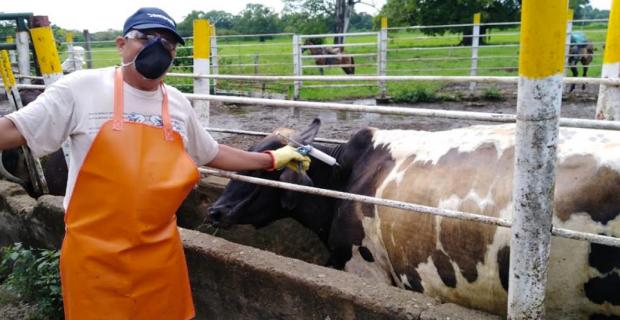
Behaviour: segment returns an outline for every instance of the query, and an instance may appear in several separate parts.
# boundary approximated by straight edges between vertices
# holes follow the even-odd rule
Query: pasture
[[[459,45],[463,35],[449,32],[439,36],[427,36],[417,29],[389,29],[388,34],[387,75],[434,75],[439,76],[470,75],[472,48]],[[217,37],[217,49],[219,74],[268,75],[293,75],[292,35],[277,35],[259,41],[259,37]],[[506,29],[489,29],[478,52],[478,76],[517,76],[518,70],[519,30],[517,25]],[[440,90],[444,84],[435,82],[387,83],[388,95],[404,101],[462,100],[464,92],[449,90]],[[379,91],[376,82],[356,83],[342,82],[337,85],[362,84],[366,86],[328,88],[311,87],[325,84],[320,82],[305,81],[301,91],[301,99],[322,101],[374,97]],[[223,81],[217,80],[217,91],[229,92],[265,91],[291,96],[292,82]],[[589,71],[590,77],[600,77],[603,53],[603,45],[606,35],[606,24],[596,23],[585,24],[575,23],[572,30],[584,32],[595,45],[594,58]],[[93,67],[104,67],[119,64],[118,54],[111,41],[93,45]],[[345,47],[345,53],[356,54],[377,54],[375,35],[348,37],[344,43],[369,45]],[[173,72],[192,72],[191,39],[185,47],[179,48]],[[377,60],[376,56],[355,57],[356,75],[377,75]],[[314,67],[314,61],[307,52],[303,54],[304,75],[319,75],[319,69]],[[192,90],[191,79],[168,78],[168,82],[187,92]],[[493,85],[481,86],[477,95],[485,97],[497,97],[498,88]],[[341,68],[325,68],[325,75],[345,75]],[[331,43],[333,39],[325,38],[325,44]],[[62,58],[66,58],[66,51],[62,51]]]

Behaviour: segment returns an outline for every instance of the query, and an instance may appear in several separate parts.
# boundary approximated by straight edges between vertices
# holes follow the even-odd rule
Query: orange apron
[[[177,227],[175,211],[200,177],[195,164],[185,152],[180,135],[172,130],[165,87],[161,85],[163,95],[162,110],[163,128],[123,121],[123,83],[121,70],[117,68],[115,78],[114,117],[103,125],[95,138],[80,170],[65,218],[66,232],[62,247],[60,266],[65,313],[65,318],[71,320],[100,319],[113,320],[160,319],[173,320],[194,318],[194,310],[183,248]]]

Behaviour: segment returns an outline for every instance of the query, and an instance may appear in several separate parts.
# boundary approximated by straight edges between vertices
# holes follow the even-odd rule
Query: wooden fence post
[[[85,46],[85,53],[87,68],[92,70],[93,66],[92,52],[91,43],[91,36],[88,30],[84,28],[83,33],[84,40]]]
[[[30,56],[29,41],[30,36],[28,32],[28,27],[27,27],[25,18],[18,18],[17,20],[16,46],[18,69],[20,75],[25,76],[31,76],[30,61]],[[31,80],[28,78],[21,78],[19,83],[26,84],[30,84]]]
[[[215,24],[210,24],[210,29],[211,33],[210,34],[211,56],[212,74],[217,75],[219,74],[219,67],[218,50],[217,45],[216,28]],[[217,94],[217,79],[212,79],[212,94]]]

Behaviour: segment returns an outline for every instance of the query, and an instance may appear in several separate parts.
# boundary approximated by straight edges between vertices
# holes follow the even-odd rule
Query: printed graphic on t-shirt
[[[160,128],[163,127],[163,121],[161,115],[149,115],[133,112],[124,114],[124,119],[129,122],[144,124]],[[93,125],[88,130],[88,134],[94,136],[98,133],[100,128],[103,123],[112,118],[112,112],[97,112],[89,114],[89,119]],[[184,145],[187,145],[188,138],[184,123],[176,119],[171,119],[173,130],[179,133],[183,139]]]

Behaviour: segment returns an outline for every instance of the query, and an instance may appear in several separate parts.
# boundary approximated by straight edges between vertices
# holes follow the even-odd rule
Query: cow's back
[[[375,248],[376,260],[388,260],[390,274],[399,285],[463,305],[500,314],[506,313],[510,234],[509,229],[377,206],[373,215],[366,214],[363,223],[367,236],[377,247],[386,248],[382,253]],[[390,152],[393,162],[384,178],[376,186],[376,196],[449,209],[477,213],[510,220],[512,213],[512,187],[514,159],[514,125],[478,126],[441,132],[400,131],[375,131],[373,135],[374,149]],[[558,157],[554,222],[556,226],[602,234],[620,236],[620,173],[620,133],[598,130],[562,129]],[[579,241],[554,238],[552,244],[547,300],[547,313],[550,318],[565,318],[586,319],[593,314],[620,314],[620,250]]]

